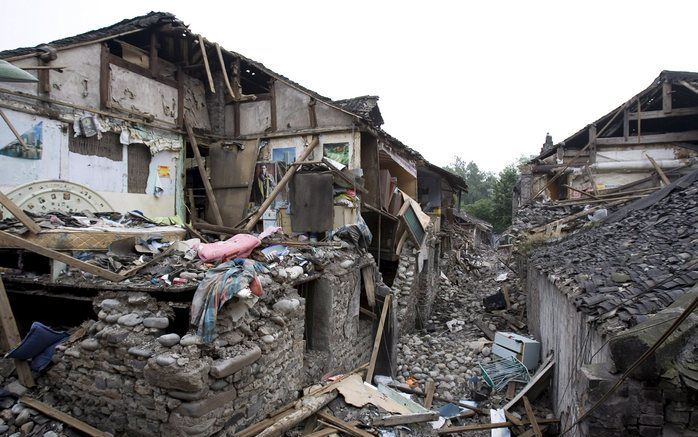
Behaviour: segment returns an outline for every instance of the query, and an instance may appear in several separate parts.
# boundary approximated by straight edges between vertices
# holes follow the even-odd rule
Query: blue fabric
[[[53,330],[39,322],[33,322],[29,332],[18,346],[7,353],[6,357],[17,359],[26,360],[36,357],[44,352],[48,348],[52,349],[48,360],[50,360],[56,345],[68,338],[69,336],[66,332]]]

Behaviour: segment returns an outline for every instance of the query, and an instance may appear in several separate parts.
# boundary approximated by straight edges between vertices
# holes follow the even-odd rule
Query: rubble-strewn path
[[[499,407],[505,402],[504,391],[491,394],[482,380],[479,364],[491,361],[491,343],[478,326],[479,321],[491,331],[510,330],[506,320],[486,311],[482,299],[495,293],[504,285],[510,289],[511,304],[508,314],[519,316],[526,302],[523,294],[516,292],[514,273],[501,262],[492,248],[483,248],[455,251],[446,254],[442,264],[448,269],[441,277],[441,289],[437,294],[431,318],[424,322],[425,329],[402,336],[398,351],[398,369],[396,377],[400,382],[410,383],[424,391],[426,381],[435,381],[436,395],[452,401],[480,398],[479,407]],[[503,273],[509,278],[501,283],[494,280]],[[489,416],[482,420],[489,423]]]

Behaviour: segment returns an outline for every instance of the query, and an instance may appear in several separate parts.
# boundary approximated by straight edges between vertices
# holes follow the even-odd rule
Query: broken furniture
[[[492,352],[496,355],[503,358],[514,357],[525,365],[528,370],[532,371],[537,368],[540,357],[540,342],[518,334],[509,332],[496,332]]]

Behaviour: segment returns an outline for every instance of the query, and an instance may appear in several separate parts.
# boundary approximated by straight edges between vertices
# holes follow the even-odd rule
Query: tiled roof
[[[626,206],[608,217],[602,225],[577,233],[558,243],[542,247],[534,251],[530,260],[531,265],[552,280],[562,292],[568,295],[579,310],[593,317],[600,332],[618,332],[642,322],[650,315],[664,309],[698,282],[698,170],[657,192]]]

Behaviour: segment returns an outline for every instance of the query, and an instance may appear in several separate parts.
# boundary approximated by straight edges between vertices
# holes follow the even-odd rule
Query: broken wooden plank
[[[189,139],[190,144],[196,160],[199,171],[206,193],[209,203],[214,215],[214,218],[218,225],[223,225],[223,222],[221,214],[211,186],[207,171],[199,150],[198,145],[191,126],[185,118],[184,123]]]
[[[570,190],[578,193],[591,198],[598,200],[600,198],[595,195],[593,195],[584,191],[577,189],[569,185],[565,184],[562,185],[562,186]]]
[[[523,400],[526,413],[536,437],[542,437],[542,433],[539,426],[531,405],[530,402],[526,396],[523,396]]]
[[[372,264],[371,266],[367,266],[361,269],[368,304],[371,308],[375,308],[375,291],[374,270]]]
[[[1,116],[23,149],[28,149],[28,147],[19,133],[9,119],[2,109],[0,109],[0,118]]]
[[[259,437],[279,437],[302,421],[306,419],[315,413],[337,397],[337,391],[334,390],[327,393],[313,396],[306,396],[299,401],[300,405],[277,420],[257,435]]]
[[[517,426],[523,426],[523,422],[517,417],[511,413],[505,410],[504,409],[504,413],[506,418]]]
[[[125,276],[115,273],[95,265],[87,263],[60,252],[50,249],[44,247],[4,231],[0,230],[0,241],[5,241],[11,243],[15,246],[19,247],[64,263],[70,266],[114,282],[120,282],[126,279]]]
[[[247,234],[251,233],[248,231],[243,229],[211,224],[201,220],[193,222],[193,227],[197,229],[211,231],[227,235]]]
[[[137,273],[144,268],[152,265],[174,252],[174,248],[170,247],[164,251],[152,257],[152,259],[140,265],[134,267],[120,274],[126,278],[128,278],[133,276]]]
[[[387,316],[392,300],[392,294],[387,294],[383,303],[383,307],[376,334],[370,361],[369,362],[369,366],[366,375],[365,381],[372,384],[373,375],[381,341]]]
[[[425,385],[425,395],[424,406],[425,408],[430,409],[432,405],[434,397],[435,391],[435,382],[432,380],[428,380]]]
[[[515,396],[516,392],[516,382],[514,381],[510,381],[507,386],[507,390],[505,396],[507,399],[511,399]]]
[[[531,379],[521,391],[510,401],[503,407],[505,411],[508,410],[518,403],[518,402],[538,385],[547,380],[551,376],[555,363],[552,355],[547,357],[545,361],[539,368]]]
[[[662,181],[665,185],[669,185],[671,182],[664,172],[658,164],[651,156],[645,153],[646,158],[648,159],[654,168],[656,172],[661,179]]]
[[[62,422],[67,425],[92,437],[111,437],[111,434],[100,430],[61,411],[47,404],[35,399],[25,396],[23,396],[18,400],[23,404],[46,415]]]
[[[480,317],[474,321],[474,322],[477,327],[481,330],[488,340],[493,341],[494,341],[494,332],[491,330],[489,328]]]
[[[21,339],[10,303],[2,280],[0,277],[0,323],[2,330],[2,343],[9,351],[21,343]],[[24,360],[15,359],[14,362],[19,380],[24,386],[30,388],[35,386],[35,382],[28,363]]]
[[[515,426],[515,424],[509,421],[504,422],[490,423],[457,426],[452,426],[436,430],[436,434],[440,435],[445,434],[450,434],[471,431],[504,428]],[[535,418],[538,424],[558,423],[559,419],[551,419]],[[522,424],[528,424],[528,421],[522,421]]]
[[[30,217],[18,206],[2,192],[0,192],[0,203],[14,216],[31,232],[35,234],[39,233],[41,230],[40,226]]]
[[[245,227],[245,229],[249,231],[253,229],[258,221],[264,213],[271,205],[280,192],[284,189],[296,172],[299,166],[289,166],[287,171],[269,196],[264,201],[256,213],[254,213]],[[310,144],[305,148],[300,156],[297,160],[297,162],[301,162],[306,161],[315,148],[319,143],[319,137],[314,137]]]
[[[342,431],[356,437],[375,437],[374,435],[358,428],[356,426],[349,423],[336,417],[335,416],[324,411],[319,411],[317,414],[319,418],[323,421],[327,422],[332,425],[339,427]]]
[[[201,52],[204,65],[211,93],[215,93],[215,89],[211,71],[209,63],[204,40],[202,35],[198,35],[198,41],[200,45]]]
[[[459,406],[473,411],[479,414],[489,415],[489,410],[482,410],[478,408],[459,401],[455,401],[441,397],[437,395],[434,395],[433,399],[439,401],[448,403],[452,403]],[[416,395],[420,397],[425,397],[425,394],[421,390],[409,388],[404,385],[398,384],[388,384],[390,387],[403,392]]]
[[[426,413],[416,413],[397,415],[390,415],[375,419],[371,422],[373,426],[392,426],[426,422],[437,420],[439,417],[439,413],[431,411]]]

